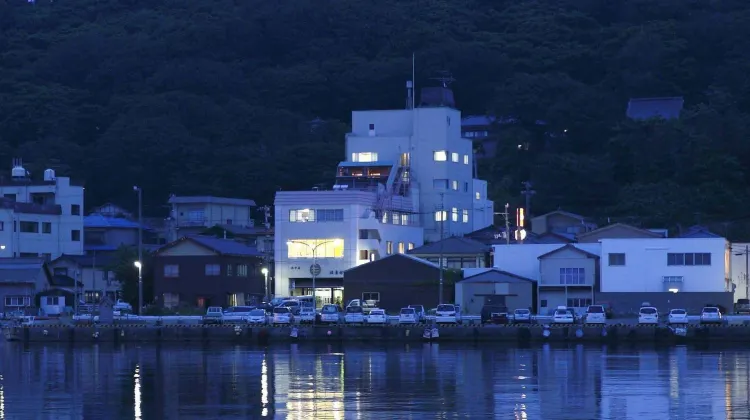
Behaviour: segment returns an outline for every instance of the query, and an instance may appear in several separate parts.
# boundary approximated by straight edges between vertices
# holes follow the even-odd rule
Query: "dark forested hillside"
[[[435,72],[449,69],[457,80],[453,87],[463,113],[490,113],[518,118],[518,124],[498,127],[493,134],[502,140],[498,157],[482,164],[482,177],[490,179],[495,200],[519,202],[520,181],[534,180],[536,211],[560,208],[603,217],[635,217],[647,225],[693,223],[699,214],[703,221],[742,221],[749,213],[750,143],[750,2],[739,0],[539,0],[535,1],[469,0],[464,2],[384,0],[344,0],[277,2],[250,0],[36,0],[0,0],[0,163],[22,156],[38,173],[52,161],[61,172],[86,181],[88,204],[110,201],[133,202],[132,184],[144,185],[145,201],[156,209],[170,193],[244,196],[268,203],[277,189],[307,189],[317,182],[330,181],[335,163],[343,157],[343,139],[351,110],[402,106],[404,81],[411,76],[411,52],[417,53],[417,83],[424,85]],[[626,122],[625,111],[629,97],[684,96],[686,109],[680,122]],[[313,131],[306,122],[318,117],[333,122]],[[517,150],[520,143],[529,144],[529,150]]]

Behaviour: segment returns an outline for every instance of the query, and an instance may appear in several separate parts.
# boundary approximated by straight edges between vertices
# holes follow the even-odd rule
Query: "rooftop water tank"
[[[53,181],[56,179],[55,172],[53,169],[46,169],[44,172],[44,181]]]

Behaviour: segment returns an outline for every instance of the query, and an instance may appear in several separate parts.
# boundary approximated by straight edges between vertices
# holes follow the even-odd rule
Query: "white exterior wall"
[[[540,281],[540,271],[539,256],[546,254],[566,245],[564,244],[514,244],[512,245],[494,245],[494,267],[517,275],[538,281]],[[583,244],[572,244],[578,248],[596,255],[600,255],[601,247],[600,243],[585,243]]]
[[[435,214],[442,206],[448,214],[448,220],[442,230],[443,236],[462,235],[492,225],[493,203],[487,199],[486,182],[473,179],[473,148],[472,141],[461,137],[461,112],[455,109],[444,107],[408,110],[356,111],[352,113],[352,133],[347,136],[346,161],[352,161],[352,153],[377,152],[379,162],[398,163],[402,153],[410,153],[410,162],[412,183],[419,186],[419,210],[426,240],[440,240],[440,222],[435,221]],[[449,179],[448,189],[434,188],[435,179]],[[447,151],[447,161],[434,161],[435,151]],[[458,209],[458,221],[454,222],[451,213],[453,208]],[[469,222],[463,223],[463,210],[469,210]],[[452,153],[458,153],[458,162],[452,162]],[[457,181],[457,190],[453,190],[453,181]],[[480,200],[476,200],[476,192],[481,192]],[[374,131],[370,133],[370,124],[374,124]]]
[[[44,185],[6,185],[0,186],[0,197],[9,194],[15,194],[17,202],[32,202],[30,194],[41,193],[51,193],[55,194],[54,203],[61,206],[62,215],[53,215],[14,213],[11,209],[0,210],[0,219],[3,223],[3,227],[0,233],[0,244],[6,247],[0,250],[0,257],[9,257],[18,256],[22,253],[49,254],[52,259],[58,258],[61,254],[80,255],[84,254],[83,243],[84,236],[83,227],[84,199],[84,187],[70,185],[70,179],[66,177],[58,177],[56,182]],[[20,221],[40,222],[39,233],[28,233],[20,232]],[[52,226],[51,234],[42,233],[41,222],[49,222]],[[71,233],[75,230],[79,231],[79,241],[73,241]],[[72,214],[73,205],[78,205],[79,215]],[[14,220],[17,226],[14,233]]]
[[[393,242],[393,253],[398,252],[398,243],[403,242],[406,249],[408,243],[413,243],[415,247],[423,245],[422,229],[417,226],[406,226],[383,223],[375,218],[375,213],[371,210],[376,203],[376,194],[371,191],[302,191],[277,193],[275,204],[275,236],[274,240],[275,266],[275,295],[288,295],[290,286],[289,278],[313,278],[309,270],[314,261],[310,258],[288,259],[288,241],[310,239],[343,240],[344,249],[343,258],[317,258],[317,262],[321,267],[321,273],[318,278],[344,277],[341,272],[368,261],[359,259],[359,250],[376,250],[380,259],[387,255],[387,241]],[[343,209],[343,222],[289,222],[289,211],[302,209]],[[380,239],[359,239],[359,229],[373,229],[379,232]],[[404,202],[404,207],[408,207],[408,203]],[[331,271],[339,273],[331,275]]]
[[[735,303],[737,299],[748,298],[748,286],[746,274],[748,270],[749,261],[746,258],[745,253],[750,250],[750,243],[732,243],[731,267],[732,281],[736,286],[735,293]]]
[[[723,238],[662,238],[657,239],[601,239],[601,292],[664,292],[663,276],[682,276],[683,280],[680,290],[684,292],[728,292],[725,279],[730,278],[729,249],[727,241]],[[667,265],[667,253],[711,253],[711,265],[673,266]],[[607,257],[611,253],[625,253],[625,266],[609,266]]]

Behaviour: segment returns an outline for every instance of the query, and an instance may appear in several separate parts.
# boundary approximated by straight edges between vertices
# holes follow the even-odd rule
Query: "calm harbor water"
[[[0,419],[244,419],[267,418],[304,419],[431,419],[435,418],[520,419],[750,419],[750,350],[703,350],[681,347],[660,350],[593,347],[535,347],[526,349],[468,345],[426,344],[379,347],[374,346],[292,344],[265,349],[242,346],[189,347],[145,346],[27,346],[17,343],[0,343]]]

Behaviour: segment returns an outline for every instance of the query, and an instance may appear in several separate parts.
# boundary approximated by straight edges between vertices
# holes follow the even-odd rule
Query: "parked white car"
[[[516,323],[531,323],[532,319],[532,315],[530,310],[526,309],[515,309],[513,315],[513,322]]]
[[[322,307],[320,317],[321,323],[338,323],[340,320],[340,314],[339,309],[337,305],[327,304]]]
[[[235,306],[227,308],[223,312],[223,322],[233,322],[242,321],[246,319],[253,310],[255,310],[255,307],[249,306]]]
[[[657,308],[649,306],[639,308],[639,313],[638,324],[659,324],[659,317]]]
[[[418,322],[425,322],[426,320],[426,314],[425,309],[423,305],[410,305],[407,307],[415,309],[417,316]]]
[[[585,324],[606,324],[606,315],[604,307],[601,305],[590,305],[587,309],[585,316]]]
[[[703,307],[700,317],[700,324],[719,324],[723,323],[723,317],[721,313],[719,308],[715,307]]]
[[[415,324],[419,322],[418,314],[414,308],[402,308],[399,315],[399,324]]]
[[[252,310],[246,318],[247,322],[251,324],[255,324],[259,325],[266,324],[268,319],[265,310],[261,309]]]
[[[372,309],[365,319],[368,324],[387,324],[387,317],[385,311],[382,309]]]
[[[280,306],[273,309],[273,324],[291,324],[293,321],[293,315],[290,308],[284,306]]]
[[[575,322],[575,318],[571,310],[565,307],[558,307],[553,314],[552,323],[559,324],[572,324]]]
[[[359,306],[348,306],[344,318],[345,323],[349,324],[353,323],[364,324],[365,320],[363,307]]]
[[[683,309],[671,309],[668,315],[668,324],[687,324],[689,323],[687,310]]]
[[[132,306],[127,302],[123,300],[119,299],[118,299],[116,303],[113,306],[113,310],[116,311],[123,311],[132,312]]]
[[[312,306],[302,306],[298,315],[299,323],[310,323],[314,322],[316,316],[316,312]]]
[[[437,306],[435,318],[435,323],[461,323],[461,318],[460,309],[455,306],[457,305],[449,304],[441,304]]]

